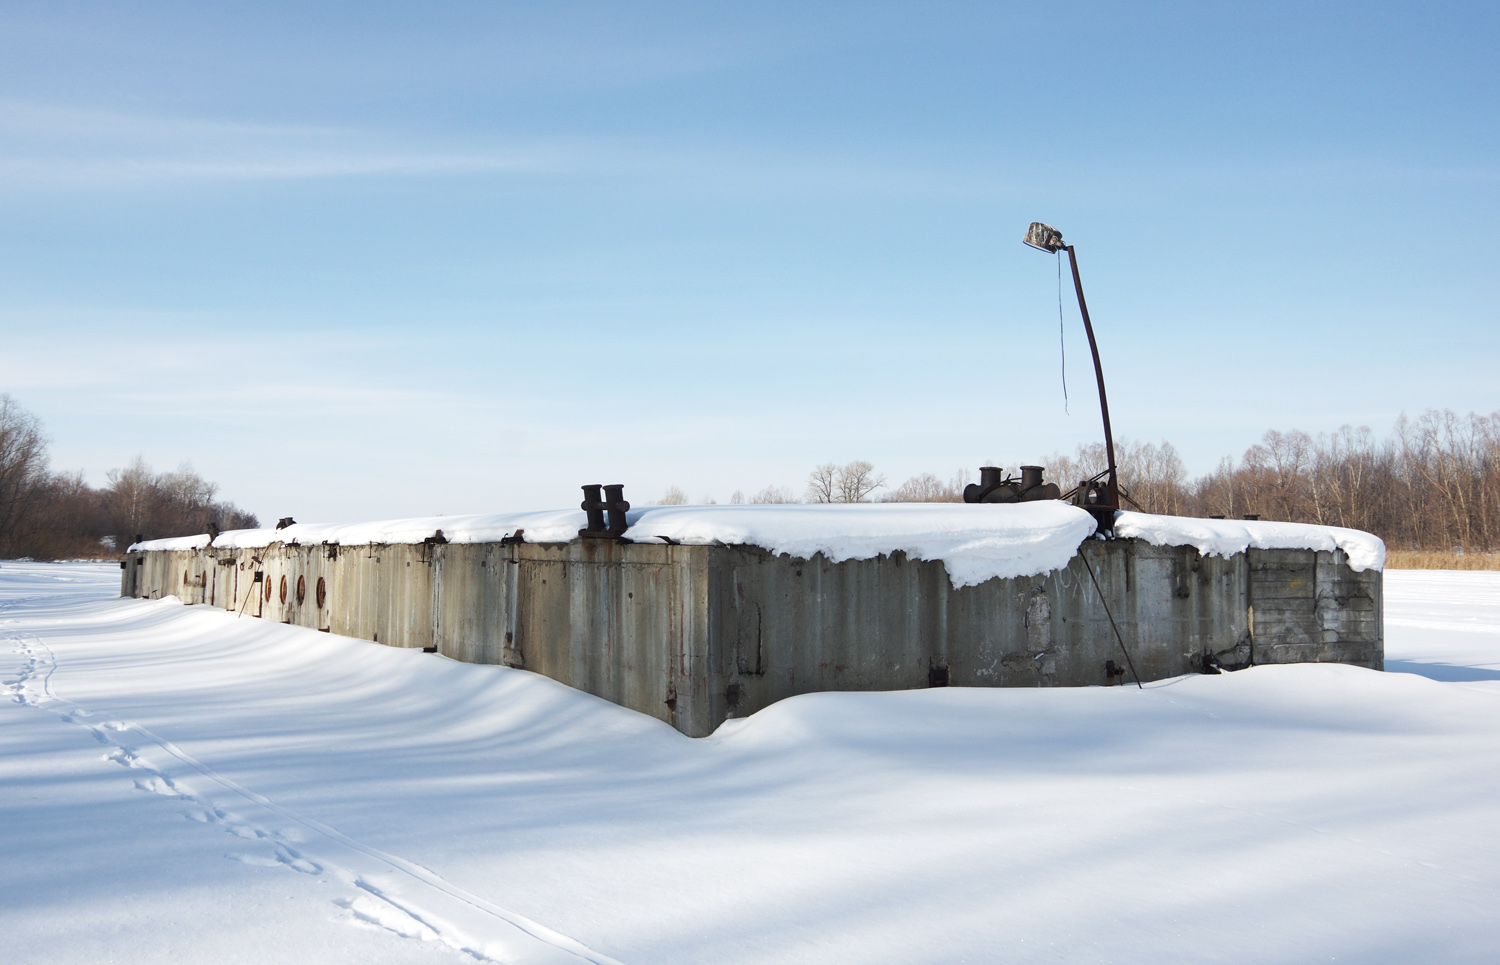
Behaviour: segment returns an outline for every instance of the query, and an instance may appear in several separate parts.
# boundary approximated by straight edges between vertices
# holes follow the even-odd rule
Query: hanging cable
[[[1066,360],[1063,313],[1063,297],[1061,259],[1061,248],[1057,252],[1058,286],[1059,327],[1059,335],[1061,354],[1061,366],[1062,386],[1064,398],[1065,415],[1069,414],[1067,386],[1066,381]]]
[[[1126,647],[1117,625],[1114,620],[1103,591],[1085,554],[1082,546],[1079,547],[1078,556],[1085,566],[1098,594],[1115,637],[1130,669],[1139,690],[1143,687],[1130,655],[1129,651]]]

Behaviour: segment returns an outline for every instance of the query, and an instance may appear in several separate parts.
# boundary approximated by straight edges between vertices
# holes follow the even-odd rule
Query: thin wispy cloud
[[[970,195],[996,189],[996,175],[984,165],[951,158],[870,156],[840,150],[765,144],[690,133],[587,135],[564,132],[510,139],[503,143],[472,138],[462,145],[423,143],[424,137],[407,132],[189,117],[0,100],[0,191],[133,188],[157,185],[373,177],[553,174],[577,177],[613,177],[658,184],[675,192],[746,195],[791,191],[849,194],[909,193]]]
[[[404,176],[541,171],[558,168],[558,160],[535,148],[472,150],[395,146],[373,134],[348,128],[252,123],[9,102],[0,104],[0,177],[11,190],[40,187],[126,186],[159,183],[311,179],[359,176]]]
[[[0,177],[16,184],[98,186],[182,182],[285,180],[358,176],[427,175],[538,171],[543,167],[527,160],[498,157],[363,153],[357,154],[321,153],[250,158],[204,158],[198,159],[121,157],[61,159],[21,158],[0,158]]]

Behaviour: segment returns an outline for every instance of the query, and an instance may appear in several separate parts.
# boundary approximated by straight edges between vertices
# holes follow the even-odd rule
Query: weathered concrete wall
[[[254,550],[157,551],[132,555],[122,576],[122,595],[150,598],[172,595],[246,614],[403,647],[434,647],[452,659],[525,668],[672,723],[690,736],[707,735],[728,716],[743,716],[784,697],[813,691],[902,689],[932,686],[1059,686],[1109,683],[1105,662],[1125,663],[1106,614],[1106,601],[1142,680],[1202,670],[1209,661],[1231,669],[1258,663],[1337,661],[1380,669],[1383,665],[1382,575],[1350,570],[1341,552],[1254,550],[1230,558],[1202,557],[1191,547],[1159,547],[1134,540],[1088,541],[1065,570],[953,590],[942,564],[894,556],[840,563],[779,557],[750,546],[687,546],[579,540],[563,544],[512,543],[270,547]],[[1085,563],[1092,566],[1104,598],[1095,588]]]

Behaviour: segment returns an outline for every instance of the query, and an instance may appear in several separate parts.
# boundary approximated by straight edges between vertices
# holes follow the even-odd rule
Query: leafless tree
[[[46,441],[38,421],[8,396],[0,395],[0,555],[26,555],[38,558],[95,557],[126,549],[136,533],[157,537],[188,535],[205,532],[212,522],[224,529],[255,527],[257,519],[229,503],[216,500],[217,488],[185,462],[175,471],[157,474],[139,456],[129,466],[109,472],[107,488],[92,489],[80,473],[52,473],[46,467]]]
[[[688,503],[688,498],[684,490],[674,485],[669,487],[666,492],[656,503],[656,505],[684,505]]]
[[[1382,469],[1381,456],[1368,427],[1355,428],[1345,424],[1337,432],[1327,436],[1320,435],[1314,448],[1314,462],[1309,485],[1313,498],[1315,522],[1354,528],[1368,528],[1375,502],[1374,484]]]
[[[773,485],[768,485],[751,497],[750,502],[754,504],[787,504],[799,502],[791,488],[784,488]]]
[[[1433,410],[1414,420],[1401,416],[1387,441],[1374,440],[1368,428],[1341,427],[1337,432],[1313,438],[1296,430],[1268,432],[1238,463],[1226,458],[1215,471],[1189,485],[1189,513],[1235,516],[1253,512],[1267,518],[1348,526],[1375,532],[1396,548],[1425,550],[1459,548],[1494,550],[1500,541],[1500,412],[1485,416]]]
[[[101,494],[116,546],[125,549],[137,534],[153,538],[205,533],[211,522],[225,529],[255,527],[257,519],[229,503],[215,502],[216,485],[204,479],[186,462],[171,472],[155,473],[139,455],[128,467],[109,471],[107,488]]]
[[[1072,457],[1055,452],[1041,461],[1045,477],[1057,483],[1062,490],[1066,491],[1071,489],[1084,479],[1090,479],[1106,470],[1108,463],[1105,446],[1101,443],[1079,444]]]
[[[807,501],[812,503],[863,502],[877,489],[886,485],[885,475],[876,473],[872,464],[863,460],[854,460],[842,466],[829,462],[816,467],[809,475],[807,490]]]
[[[106,507],[112,521],[119,548],[125,549],[132,539],[132,534],[143,535],[152,530],[157,507],[153,472],[142,456],[138,455],[128,466],[111,470],[107,475],[108,484],[105,493]]]
[[[930,472],[911,477],[890,493],[882,497],[881,502],[962,502],[964,489],[968,481],[968,473],[960,471],[949,481],[945,482]]]
[[[1174,447],[1167,441],[1156,444],[1122,440],[1118,447],[1117,466],[1121,482],[1134,504],[1146,512],[1167,515],[1179,515],[1185,510],[1187,493],[1187,476],[1185,468]]]
[[[34,506],[39,487],[45,478],[47,466],[46,449],[47,443],[37,419],[18,404],[7,394],[0,394],[0,551],[12,552],[18,528],[24,525]]]
[[[1251,474],[1255,491],[1252,495],[1252,502],[1257,505],[1257,511],[1272,518],[1286,520],[1308,518],[1312,512],[1308,483],[1309,472],[1312,467],[1312,439],[1304,432],[1294,430],[1284,433],[1272,429],[1263,436],[1262,442],[1250,448],[1245,454],[1244,464]]]
[[[835,480],[835,497],[839,502],[852,503],[864,502],[877,489],[886,485],[885,475],[876,473],[873,464],[863,460],[854,460],[839,468]]]
[[[1235,517],[1242,502],[1238,498],[1238,478],[1234,460],[1226,455],[1212,472],[1196,480],[1193,484],[1187,513],[1203,516]]]
[[[1123,438],[1116,442],[1116,462],[1120,483],[1126,495],[1126,508],[1137,507],[1148,512],[1173,515],[1185,512],[1188,496],[1188,481],[1185,467],[1175,449],[1169,442],[1143,443]],[[1054,453],[1042,461],[1046,478],[1058,484],[1063,491],[1070,490],[1084,480],[1093,478],[1108,470],[1108,460],[1104,443],[1079,444],[1072,457]]]
[[[98,492],[86,484],[81,472],[47,474],[38,485],[32,511],[16,533],[16,547],[27,556],[41,559],[90,558],[112,555],[116,549],[115,540],[108,532]]]
[[[815,467],[809,475],[807,486],[807,501],[813,503],[830,503],[835,501],[838,493],[839,467],[830,462]]]

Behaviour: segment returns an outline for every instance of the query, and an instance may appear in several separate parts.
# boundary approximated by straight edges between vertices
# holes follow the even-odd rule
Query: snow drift
[[[1500,573],[1433,574],[1421,584],[1393,572],[1391,655],[1422,675],[1468,674],[1458,683],[1335,665],[1288,665],[1154,682],[1145,688],[965,689],[803,695],[732,722],[705,741],[524,671],[467,664],[175,602],[113,599],[117,568],[0,564],[1,759],[0,914],[8,961],[302,965],[556,961],[723,965],[1218,961],[1230,965],[1316,961],[1490,963],[1500,936],[1494,901],[1500,875]]]

